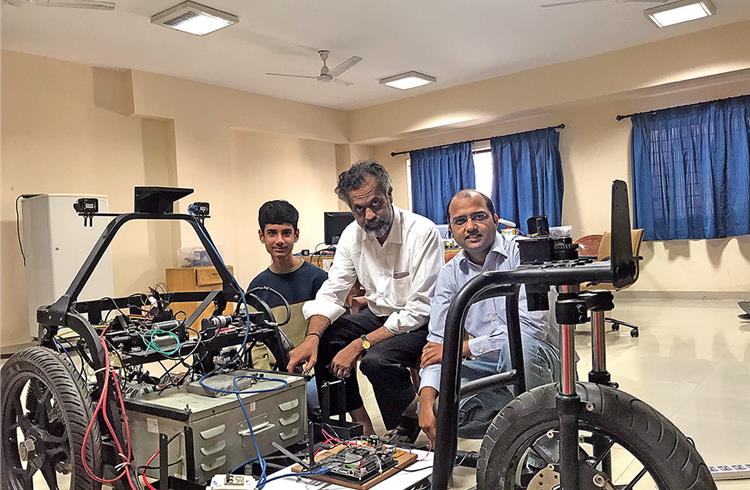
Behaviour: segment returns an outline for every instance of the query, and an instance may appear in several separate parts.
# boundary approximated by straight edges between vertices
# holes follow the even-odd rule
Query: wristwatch
[[[367,351],[371,348],[372,344],[371,343],[366,336],[367,335],[362,335],[360,338],[360,339],[362,343],[362,348],[366,351]]]

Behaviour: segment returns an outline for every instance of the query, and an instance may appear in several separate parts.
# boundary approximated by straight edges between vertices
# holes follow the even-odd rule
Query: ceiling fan
[[[556,7],[577,4],[594,2],[603,0],[567,0],[563,1],[545,4],[539,6],[543,8]],[[643,3],[664,3],[669,0],[614,0],[615,2],[620,3],[632,3],[636,2]]]
[[[330,51],[326,50],[319,50],[318,53],[323,63],[320,74],[316,76],[301,75],[295,74],[271,73],[266,72],[266,75],[275,76],[313,79],[322,82],[334,82],[349,86],[354,83],[337,78],[343,73],[351,68],[364,59],[358,56],[353,56],[331,69],[327,65],[327,61]]]
[[[59,7],[66,8],[97,9],[95,10],[113,10],[115,7],[115,1],[99,0],[2,0],[2,4],[7,4],[18,7],[27,6]]]

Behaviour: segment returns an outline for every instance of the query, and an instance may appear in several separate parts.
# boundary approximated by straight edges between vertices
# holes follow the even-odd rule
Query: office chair
[[[610,258],[611,254],[611,236],[610,232],[605,232],[601,237],[597,254],[597,260],[606,260]],[[605,317],[605,322],[612,323],[612,330],[618,331],[621,325],[631,329],[630,334],[633,337],[639,337],[639,326],[613,318]],[[631,232],[631,243],[633,256],[638,257],[640,248],[643,239],[644,229],[633,229]],[[610,283],[591,283],[587,285],[589,289],[606,289],[616,291],[620,290]]]
[[[574,243],[578,245],[579,257],[598,257],[598,253],[603,234],[591,234],[591,235],[587,235],[577,239]]]

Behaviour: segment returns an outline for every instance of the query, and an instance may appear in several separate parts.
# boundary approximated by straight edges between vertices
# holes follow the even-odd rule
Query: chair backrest
[[[598,252],[602,238],[602,234],[593,234],[591,235],[587,235],[577,239],[574,243],[578,244],[579,248],[578,250],[579,256],[596,257],[598,256]]]
[[[597,255],[598,260],[603,260],[611,256],[611,233],[607,230],[602,236]],[[631,242],[632,252],[634,256],[638,256],[644,233],[644,229],[633,229],[631,232]]]

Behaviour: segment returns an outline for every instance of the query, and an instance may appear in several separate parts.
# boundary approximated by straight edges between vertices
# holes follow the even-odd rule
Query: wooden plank
[[[416,454],[412,453],[396,448],[394,454],[397,464],[376,477],[363,483],[358,483],[323,474],[324,475],[307,476],[304,478],[309,478],[357,490],[367,490],[416,462],[417,458]],[[328,450],[322,451],[315,456],[316,462],[323,460],[327,457],[337,453],[347,447],[343,444],[340,444]],[[304,471],[301,465],[294,465],[291,471],[298,473]]]

